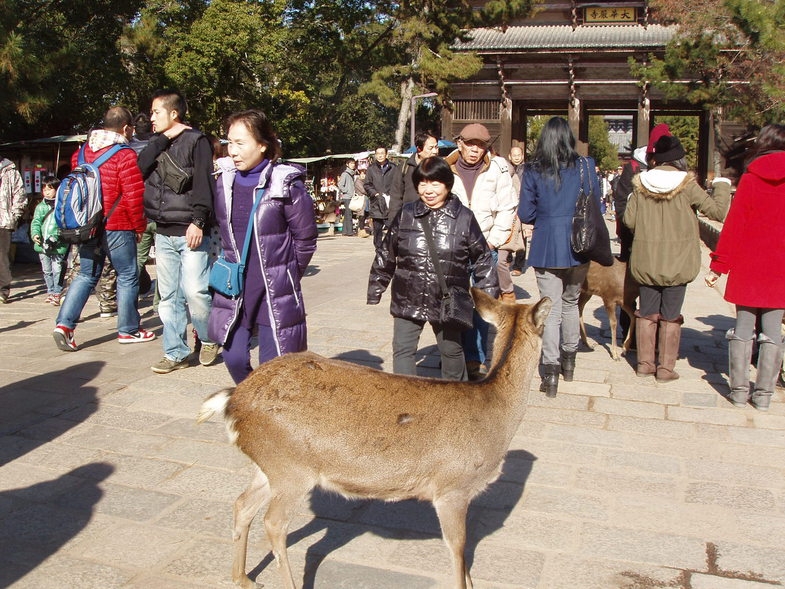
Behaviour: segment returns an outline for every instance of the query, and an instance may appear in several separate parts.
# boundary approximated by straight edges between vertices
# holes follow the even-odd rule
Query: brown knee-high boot
[[[659,324],[659,365],[656,372],[656,380],[659,382],[666,382],[678,379],[679,375],[674,370],[675,364],[678,357],[681,329],[683,322],[683,317],[681,315],[672,321],[668,321],[661,318]]]
[[[656,374],[655,361],[655,353],[659,315],[657,314],[646,316],[642,316],[635,312],[636,320],[635,331],[637,347],[637,367],[636,372],[637,376],[642,377],[650,376]]]

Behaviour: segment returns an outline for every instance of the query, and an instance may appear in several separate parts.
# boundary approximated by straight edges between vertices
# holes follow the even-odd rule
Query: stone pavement
[[[785,404],[780,389],[768,414],[733,407],[722,396],[727,361],[724,333],[732,324],[732,307],[699,280],[689,286],[678,370],[683,378],[666,386],[636,377],[629,360],[611,360],[607,322],[598,298],[591,299],[584,316],[597,347],[579,352],[575,382],[561,383],[558,398],[548,399],[532,387],[527,413],[504,464],[504,475],[470,507],[468,556],[476,588],[611,588],[754,589],[785,583]],[[91,300],[76,333],[79,353],[57,351],[51,336],[57,309],[46,305],[39,269],[17,267],[12,302],[0,309],[0,588],[231,588],[231,504],[249,481],[249,461],[228,443],[221,422],[194,423],[201,400],[211,392],[232,384],[223,365],[194,367],[167,375],[154,375],[148,367],[161,357],[160,342],[123,346],[116,343],[115,319],[99,319],[96,300]],[[430,504],[350,501],[319,492],[304,503],[290,528],[290,554],[295,575],[306,587],[371,589],[450,587],[449,562]],[[312,350],[389,371],[392,324],[386,295],[381,306],[365,306],[365,283],[372,256],[371,240],[322,237],[305,285]],[[268,588],[282,587],[259,518],[252,527],[247,570]],[[426,328],[421,344],[423,374],[435,374],[434,338]],[[515,282],[521,300],[538,296],[531,269]],[[143,325],[160,333],[160,324],[145,300]]]

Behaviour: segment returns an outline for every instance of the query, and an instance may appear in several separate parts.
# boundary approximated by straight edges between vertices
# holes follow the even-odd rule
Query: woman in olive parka
[[[674,369],[678,354],[683,317],[681,311],[688,283],[695,279],[700,270],[700,250],[697,211],[716,221],[723,221],[728,210],[730,195],[730,180],[715,177],[713,195],[709,195],[696,182],[693,174],[687,171],[684,148],[675,136],[663,136],[655,144],[653,153],[649,155],[649,169],[633,177],[633,189],[625,210],[623,221],[634,233],[629,269],[633,278],[640,284],[640,306],[636,313],[637,375],[643,377],[655,374],[658,382],[666,382],[680,378]],[[659,328],[659,359],[655,365],[655,350]]]

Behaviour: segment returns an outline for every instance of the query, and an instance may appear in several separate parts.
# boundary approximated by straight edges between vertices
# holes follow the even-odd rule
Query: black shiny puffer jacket
[[[447,286],[461,286],[468,289],[470,285],[470,266],[474,267],[475,285],[495,298],[499,296],[498,279],[495,262],[472,211],[463,205],[457,197],[451,194],[440,209],[430,209],[420,200],[404,204],[400,214],[393,222],[376,256],[370,273],[367,300],[367,304],[377,304],[392,279],[391,306],[390,311],[393,316],[418,321],[438,322],[441,304],[441,291],[421,223],[429,222]]]

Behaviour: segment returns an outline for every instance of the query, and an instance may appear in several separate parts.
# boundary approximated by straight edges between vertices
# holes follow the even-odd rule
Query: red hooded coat
[[[734,304],[758,308],[785,308],[785,192],[785,152],[774,152],[754,159],[742,177],[732,202],[715,251],[711,255],[710,268],[717,273],[728,274],[725,299]]]

